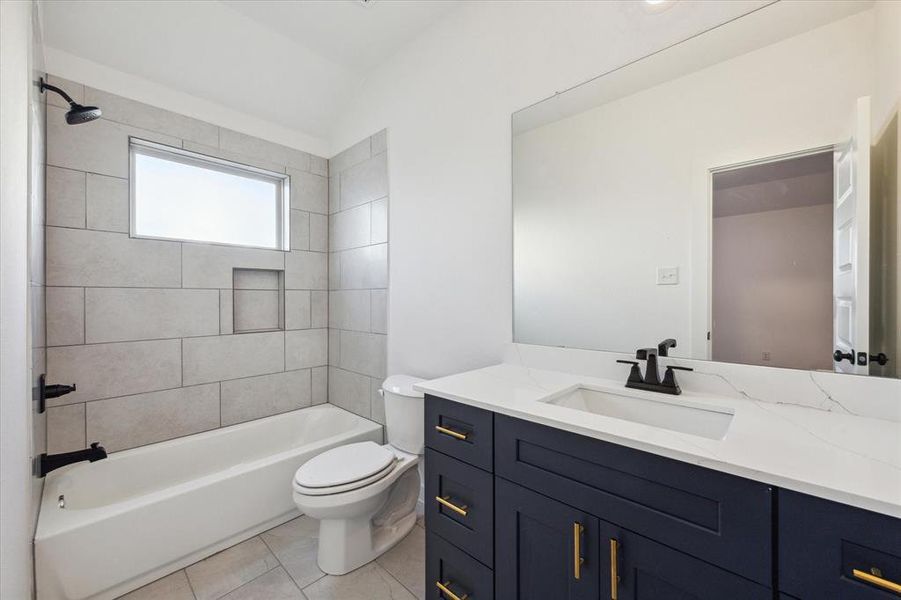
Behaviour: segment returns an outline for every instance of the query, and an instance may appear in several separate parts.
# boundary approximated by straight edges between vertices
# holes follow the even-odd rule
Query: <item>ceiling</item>
[[[341,111],[368,71],[384,61],[459,3],[452,1],[409,2],[400,0],[372,0],[364,5],[359,0],[259,1],[231,0],[216,2],[199,0],[110,2],[103,0],[41,0],[44,45],[55,50],[238,111],[320,139],[327,139]],[[48,71],[53,72],[53,62],[48,58]]]

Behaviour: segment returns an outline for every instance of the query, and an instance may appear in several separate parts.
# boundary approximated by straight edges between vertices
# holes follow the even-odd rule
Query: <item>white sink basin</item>
[[[585,386],[581,386],[539,401],[571,409],[644,424],[660,428],[717,440],[724,439],[735,413],[729,408],[711,406],[680,400],[673,397],[650,398],[646,396],[631,395],[628,390],[624,393]]]

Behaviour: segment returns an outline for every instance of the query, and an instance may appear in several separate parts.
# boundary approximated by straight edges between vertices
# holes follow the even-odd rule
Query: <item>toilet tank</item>
[[[387,436],[387,441],[391,446],[408,453],[420,455],[424,453],[424,394],[413,389],[413,385],[423,379],[407,375],[391,375],[382,383],[382,391],[384,399]]]

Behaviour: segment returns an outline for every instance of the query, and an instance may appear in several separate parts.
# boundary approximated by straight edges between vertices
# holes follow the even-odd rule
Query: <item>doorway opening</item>
[[[813,370],[833,370],[833,148],[716,170],[712,173],[711,280],[711,358],[716,361]]]

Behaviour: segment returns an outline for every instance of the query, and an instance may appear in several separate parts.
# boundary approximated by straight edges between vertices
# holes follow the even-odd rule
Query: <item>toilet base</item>
[[[320,525],[318,563],[320,569],[330,575],[343,575],[372,561],[402,540],[415,525],[417,516],[415,511],[392,524],[379,527],[374,527],[370,516],[353,519],[322,519]]]

